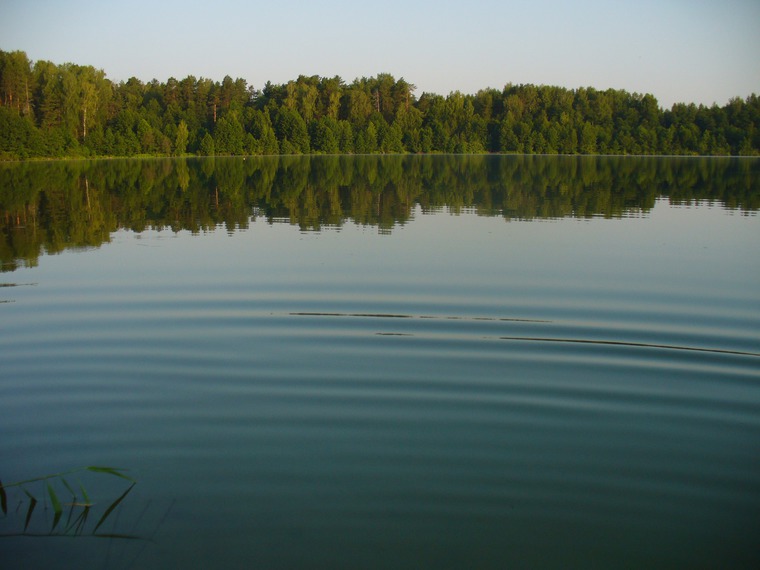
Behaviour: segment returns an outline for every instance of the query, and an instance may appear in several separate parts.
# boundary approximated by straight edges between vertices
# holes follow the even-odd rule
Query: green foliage
[[[214,145],[215,153],[219,155],[242,155],[244,148],[245,133],[242,125],[237,116],[236,112],[223,117],[218,121],[214,130]]]
[[[0,107],[0,157],[15,158],[28,158],[46,155],[45,142],[40,132],[35,128],[34,124],[28,117],[24,117],[7,107]]]
[[[280,142],[282,154],[308,154],[310,151],[310,139],[306,123],[297,110],[292,109],[286,106],[279,110],[275,124],[275,128],[277,137]]]
[[[282,85],[267,83],[261,92],[249,87],[244,79],[225,77],[221,83],[193,76],[146,84],[135,78],[116,84],[107,79],[102,69],[72,64],[57,65],[48,61],[30,62],[23,51],[0,52],[0,159],[59,157],[203,154],[207,155],[341,153],[479,153],[747,155],[760,155],[760,101],[755,94],[744,100],[736,98],[723,107],[680,103],[662,110],[652,95],[586,88],[572,90],[559,87],[507,84],[502,90],[484,89],[472,95],[455,92],[445,96],[425,93],[415,98],[415,85],[386,73],[345,83],[340,77],[301,76]]]
[[[174,148],[174,154],[178,156],[183,155],[186,151],[189,138],[189,133],[187,125],[185,121],[181,120],[177,128],[175,139]]]
[[[199,149],[199,154],[203,156],[215,156],[215,142],[213,138],[209,133],[205,133],[201,141]]]
[[[247,111],[246,130],[254,140],[256,152],[250,154],[257,154],[272,155],[279,154],[279,144],[268,112],[266,111],[249,108]]]
[[[128,534],[105,533],[99,530],[110,518],[133,489],[137,482],[125,473],[123,469],[99,466],[88,466],[62,472],[11,483],[0,483],[0,504],[3,516],[14,516],[7,509],[9,493],[17,506],[15,512],[16,516],[23,513],[23,529],[19,516],[18,529],[0,536],[47,537],[81,537],[85,536],[110,538],[137,539],[142,537]],[[79,491],[75,490],[64,477],[75,474],[80,476],[89,474],[111,475],[129,481],[129,485],[115,500],[107,499],[102,513],[94,525],[89,525],[90,515],[99,511],[99,505],[93,501],[83,484],[79,483]],[[43,511],[35,510],[40,500],[46,505]],[[49,499],[52,512],[52,518],[48,513],[47,503]],[[68,500],[59,498],[62,493],[67,496]],[[61,524],[65,511],[66,521]]]
[[[324,224],[340,226],[347,220],[389,228],[413,217],[415,208],[466,207],[481,213],[515,219],[600,216],[611,217],[650,210],[659,196],[678,203],[708,200],[753,216],[760,207],[760,161],[725,157],[708,159],[575,156],[536,157],[471,155],[465,156],[417,155],[363,156],[266,156],[246,158],[192,158],[140,160],[14,162],[0,163],[0,252],[0,272],[35,266],[43,253],[53,254],[70,248],[95,247],[109,241],[116,230],[142,231],[146,229],[200,232],[224,225],[230,230],[249,226],[252,212],[267,219],[285,219],[308,229]]]
[[[313,153],[335,154],[339,152],[339,128],[338,123],[334,118],[328,117],[324,117],[311,123],[310,128],[310,145]]]

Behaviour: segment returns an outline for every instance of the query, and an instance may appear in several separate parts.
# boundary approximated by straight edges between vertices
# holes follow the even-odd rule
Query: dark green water
[[[9,568],[757,568],[760,550],[760,160],[471,156],[128,161],[0,165],[0,262],[0,459],[0,480],[9,483],[91,464],[124,468],[137,482],[94,534],[129,535],[138,539],[93,537],[93,527],[130,483],[107,474],[78,472],[65,477],[78,496],[81,482],[94,505],[86,523],[72,526],[84,507],[64,505],[62,519],[54,526],[54,505],[43,482],[23,486],[39,503],[29,516],[30,499],[20,487],[8,487],[6,512],[0,519],[0,556]],[[64,503],[76,502],[57,477],[49,481]]]

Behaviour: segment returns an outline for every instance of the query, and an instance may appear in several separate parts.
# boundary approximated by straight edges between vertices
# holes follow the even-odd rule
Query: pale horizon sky
[[[134,76],[143,81],[181,79],[189,75],[221,81],[225,75],[242,78],[259,90],[268,80],[278,85],[302,75],[339,76],[348,84],[356,78],[388,73],[417,85],[416,96],[428,92],[446,95],[454,90],[472,94],[483,88],[503,88],[507,83],[620,89],[653,94],[664,109],[676,102],[725,105],[732,97],[744,98],[760,89],[760,0],[581,0],[573,1],[545,0],[523,1],[471,0],[467,3],[444,0],[365,2],[342,0],[307,1],[299,0],[262,1],[217,0],[213,3],[187,0],[113,2],[106,0],[0,0],[0,50],[24,50],[30,59],[95,66],[115,83]]]

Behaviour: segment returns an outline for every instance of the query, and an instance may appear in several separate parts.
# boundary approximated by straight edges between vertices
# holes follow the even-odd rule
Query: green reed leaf
[[[90,510],[90,506],[86,506],[83,510],[80,519],[80,523],[77,527],[77,534],[81,534],[83,531],[86,524],[87,520]]]
[[[119,539],[132,540],[147,541],[154,542],[153,540],[142,537],[137,535],[133,535],[114,533],[109,533],[107,534],[95,534],[91,535],[98,538]]]
[[[56,527],[61,517],[62,513],[62,507],[60,502],[52,486],[47,482],[47,488],[51,501],[54,511],[54,521],[52,526],[51,531]]]
[[[101,518],[98,522],[93,530],[93,534],[95,534],[99,528],[113,511],[129,493],[135,485],[137,483],[132,483],[128,489],[118,498],[110,505]]]
[[[66,505],[69,506],[68,514],[66,522],[67,528],[71,523],[71,521],[73,516],[76,503],[72,501],[72,503]],[[63,530],[64,534],[66,534],[68,530],[68,528]]]
[[[63,477],[60,477],[60,479],[63,484],[66,488],[71,494],[73,498],[72,500],[76,499],[76,493],[73,489]]]
[[[69,534],[69,532],[73,530],[73,534],[77,536],[82,534],[90,508],[89,506],[85,506],[73,522],[69,521],[66,528],[63,532],[65,534]]]
[[[83,485],[80,482],[80,488],[82,492],[84,503],[88,505],[91,505],[91,501]]]
[[[7,498],[4,486],[3,486],[1,480],[0,483],[0,507],[2,510],[3,514],[7,514]]]
[[[105,473],[113,475],[122,478],[134,483],[137,482],[132,478],[123,473],[124,469],[110,467],[96,466],[89,466],[85,468],[92,472]]]
[[[33,512],[36,506],[38,501],[27,492],[30,498],[30,502],[25,521],[24,532],[26,532],[32,517]]]
[[[9,488],[39,481],[44,481],[56,478],[63,478],[63,476],[82,471],[86,471],[106,473],[123,478],[131,482],[136,481],[122,472],[126,469],[104,466],[87,466],[72,469],[62,472],[50,474],[20,481],[0,485],[0,493],[4,493],[4,488]]]

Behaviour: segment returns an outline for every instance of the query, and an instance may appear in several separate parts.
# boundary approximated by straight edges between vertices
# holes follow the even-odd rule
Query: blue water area
[[[102,243],[42,242],[34,260],[17,253],[12,267],[0,279],[0,480],[6,484],[91,465],[117,467],[137,482],[89,470],[6,488],[7,505],[0,523],[0,548],[9,567],[210,568],[756,568],[760,559],[760,223],[754,206],[713,198],[709,189],[725,182],[704,178],[709,198],[677,199],[655,181],[643,201],[619,199],[614,186],[602,205],[619,200],[620,208],[580,212],[549,201],[550,216],[479,203],[478,168],[497,187],[502,166],[462,163],[459,181],[472,195],[431,203],[432,181],[404,196],[405,169],[360,216],[350,189],[367,182],[357,174],[335,186],[341,198],[317,200],[319,213],[306,215],[277,205],[329,188],[310,161],[308,181],[296,197],[276,197],[283,166],[275,167],[270,200],[240,198],[244,213],[224,213],[236,222],[171,227],[145,216],[139,229],[113,205]],[[565,170],[565,160],[547,158],[519,166],[532,185],[534,168]],[[203,198],[213,212],[224,212],[225,203],[211,184]],[[652,158],[625,161],[628,171],[649,171]],[[78,523],[84,487],[92,505],[88,520]],[[102,183],[103,205],[127,200]],[[54,525],[55,507],[48,484],[63,504],[61,519]],[[242,177],[240,193],[254,187],[255,171]],[[87,183],[91,210],[99,186]],[[517,187],[511,177],[504,182],[507,194]],[[382,210],[394,195],[394,214]]]

